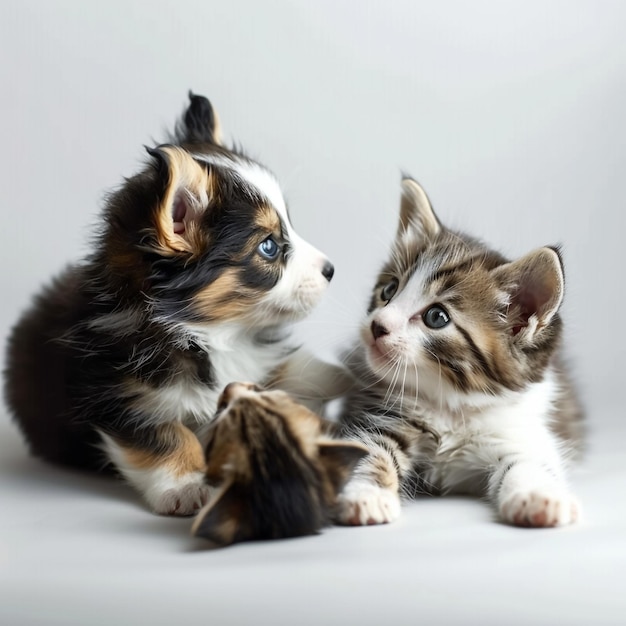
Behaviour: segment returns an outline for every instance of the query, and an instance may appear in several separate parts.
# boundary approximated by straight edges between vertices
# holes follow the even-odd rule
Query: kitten
[[[270,171],[238,150],[223,145],[217,116],[208,99],[190,93],[190,103],[169,144],[149,149],[149,162],[108,198],[90,256],[70,267],[41,292],[13,329],[8,344],[5,377],[5,398],[33,453],[51,462],[98,470],[110,462],[141,494],[156,513],[190,515],[207,501],[203,448],[199,439],[214,413],[220,390],[230,381],[243,377],[266,385],[276,384],[307,396],[340,380],[334,368],[319,367],[296,351],[289,337],[289,324],[307,315],[320,299],[333,276],[333,267],[326,257],[294,232],[279,184]]]
[[[502,521],[521,526],[546,527],[573,523],[580,510],[565,481],[565,460],[581,438],[581,410],[560,356],[562,322],[558,312],[564,293],[563,264],[557,248],[542,247],[512,262],[472,237],[452,232],[441,224],[422,188],[412,179],[404,179],[398,231],[389,258],[378,277],[361,331],[360,345],[345,360],[358,382],[358,390],[348,396],[341,418],[345,431],[366,444],[371,454],[360,463],[340,496],[339,520],[348,525],[393,522],[400,515],[400,494],[464,492],[487,496]]]
[[[200,512],[194,522],[192,532],[219,545],[255,539],[274,539],[313,534],[331,523],[335,512],[337,494],[347,480],[355,464],[367,454],[363,445],[331,439],[333,424],[326,422],[282,391],[266,391],[253,384],[231,383],[225,388],[219,401],[217,415],[211,426],[206,452],[207,464],[206,479],[217,488],[211,500]]]

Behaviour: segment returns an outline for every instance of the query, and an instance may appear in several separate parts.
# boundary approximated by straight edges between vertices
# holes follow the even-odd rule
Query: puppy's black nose
[[[334,268],[333,264],[328,261],[327,260],[322,269],[322,273],[325,278],[330,282],[334,274]]]
[[[371,325],[371,331],[374,339],[376,340],[380,337],[389,334],[389,331],[381,324],[374,320]]]

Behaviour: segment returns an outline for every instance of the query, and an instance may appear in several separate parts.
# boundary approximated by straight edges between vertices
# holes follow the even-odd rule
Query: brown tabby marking
[[[378,277],[361,330],[360,342],[345,359],[359,386],[347,398],[341,420],[348,434],[364,442],[371,453],[357,467],[339,497],[339,520],[347,524],[386,523],[400,516],[400,495],[411,497],[419,493],[471,493],[488,497],[503,522],[527,526],[553,526],[570,524],[578,518],[579,505],[566,483],[567,458],[581,440],[581,411],[576,392],[560,356],[562,324],[559,312],[564,293],[564,269],[558,248],[541,247],[512,262],[469,235],[454,232],[441,224],[422,188],[412,179],[404,179],[398,231],[389,258]]]
[[[211,500],[196,518],[192,532],[219,545],[254,539],[273,539],[312,534],[331,523],[338,493],[348,479],[355,464],[366,455],[365,448],[359,444],[336,440],[330,437],[331,425],[281,391],[265,391],[255,385],[246,383],[232,383],[226,387],[218,404],[218,412],[206,450],[207,462],[206,479],[218,488]]]

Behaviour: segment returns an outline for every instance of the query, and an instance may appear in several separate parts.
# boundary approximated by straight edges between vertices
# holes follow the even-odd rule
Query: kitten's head
[[[423,190],[413,179],[402,181],[402,196],[398,229],[389,259],[378,276],[361,336],[364,343],[369,374],[402,392],[417,393],[435,403],[465,404],[489,402],[491,398],[508,390],[516,391],[541,378],[559,340],[561,323],[558,313],[564,290],[563,268],[558,250],[548,247],[537,249],[512,263],[473,238],[455,233],[441,224]]]
[[[254,539],[273,539],[313,534],[330,523],[338,493],[349,478],[354,466],[367,452],[361,444],[333,439],[326,433],[331,426],[305,407],[297,403],[286,393],[276,390],[264,390],[252,383],[231,383],[223,391],[206,450],[208,482],[217,488],[210,502],[200,511],[194,523],[192,532],[219,545]]]
[[[318,302],[333,274],[333,267],[325,256],[297,235],[292,226],[280,186],[270,171],[238,150],[223,146],[217,117],[209,101],[202,96],[190,95],[190,104],[169,143],[148,150],[151,160],[147,169],[131,179],[111,197],[105,214],[108,226],[104,234],[105,264],[112,280],[119,278],[119,294],[141,292],[150,299],[156,317],[177,322],[196,323],[233,321],[248,326],[262,327],[301,318]]]

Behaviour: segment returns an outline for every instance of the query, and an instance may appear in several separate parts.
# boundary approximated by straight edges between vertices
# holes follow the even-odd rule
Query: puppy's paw
[[[205,483],[203,473],[193,473],[179,479],[177,484],[163,485],[163,489],[152,489],[150,493],[146,494],[146,499],[154,512],[161,515],[190,516],[198,512],[208,501],[211,488]]]
[[[399,518],[401,506],[398,494],[390,489],[380,487],[372,483],[364,481],[353,481],[348,483],[338,498],[337,504],[338,508],[337,517],[338,523],[346,525],[372,525],[392,522]]]
[[[553,492],[536,489],[525,492],[516,492],[502,500],[499,507],[499,513],[503,521],[517,526],[538,528],[562,526],[576,522],[579,516],[580,507],[577,500],[571,495],[566,492]]]

